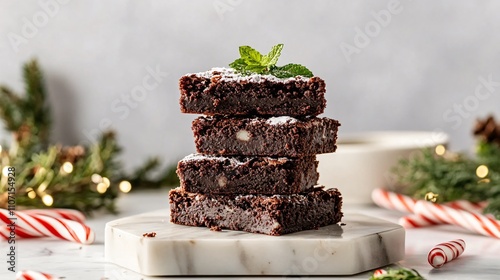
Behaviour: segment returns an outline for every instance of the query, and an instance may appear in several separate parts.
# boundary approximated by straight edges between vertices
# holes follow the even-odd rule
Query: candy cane
[[[402,212],[414,213],[414,209],[415,205],[418,200],[408,196],[386,190],[381,188],[378,188],[372,191],[372,199],[374,203],[381,207],[388,209],[395,210]],[[458,209],[476,212],[481,212],[487,204],[486,202],[480,202],[476,203],[465,200],[457,200],[455,201],[447,202],[446,205],[456,209]]]
[[[30,215],[44,215],[49,216],[55,218],[60,218],[74,221],[82,223],[84,223],[86,219],[83,213],[77,210],[71,209],[53,208],[55,209],[35,209],[21,210],[21,212],[26,213]]]
[[[416,228],[437,225],[441,224],[441,220],[440,222],[439,219],[432,217],[427,217],[419,215],[409,215],[400,218],[398,223],[406,228]],[[456,200],[458,201],[453,201],[445,203],[444,205],[448,206],[455,209],[464,210],[472,212],[481,213],[487,203],[485,202],[481,202],[477,203],[471,202],[464,200]]]
[[[453,201],[445,203],[445,205],[455,209],[463,210],[473,212],[481,213],[486,206],[488,202],[476,202],[478,203],[468,201],[466,200],[455,200],[457,201]]]
[[[457,258],[464,252],[466,246],[464,240],[460,239],[459,239],[439,244],[432,248],[428,254],[428,260],[429,264],[435,268],[441,268],[444,264]]]
[[[21,270],[23,271],[18,271],[16,275],[16,280],[53,280],[62,279],[54,276],[46,273],[28,270]]]
[[[417,200],[414,199],[408,196],[393,192],[385,190],[381,188],[377,188],[372,191],[372,198],[373,202],[379,206],[387,209],[396,210],[403,212],[413,213],[415,204]]]
[[[429,218],[425,216],[419,215],[409,215],[407,216],[401,217],[398,221],[399,224],[405,228],[416,228],[430,226],[442,224],[439,220],[433,218]]]
[[[375,203],[380,206],[388,209],[411,213],[415,212],[414,208],[418,200],[412,198],[408,196],[378,188],[372,191],[372,198]],[[406,228],[415,228],[442,224],[442,221],[432,216],[410,215],[409,216],[405,216],[399,219],[399,223]],[[486,202],[475,203],[464,200],[459,200],[445,203],[445,205],[458,209],[476,212],[480,213],[486,205]]]
[[[93,243],[95,236],[94,232],[87,226],[81,223],[69,220],[55,218],[43,215],[31,215],[21,212],[15,212],[15,219],[16,227],[19,227],[27,233],[34,236],[38,235],[55,237],[59,238],[84,244],[89,244]],[[8,224],[13,221],[9,219],[10,215],[9,211],[5,209],[0,209],[0,219]]]
[[[19,238],[32,238],[43,237],[43,235],[39,233],[33,233],[25,230],[17,226],[16,227],[13,234],[12,232],[11,234],[11,229],[6,225],[2,224],[0,228],[0,236],[7,240],[8,239],[12,237]]]
[[[494,219],[481,214],[452,208],[444,205],[440,205],[425,201],[418,201],[415,206],[415,213],[426,217],[440,220],[441,222],[460,226],[474,232],[487,236],[500,238],[500,222]]]

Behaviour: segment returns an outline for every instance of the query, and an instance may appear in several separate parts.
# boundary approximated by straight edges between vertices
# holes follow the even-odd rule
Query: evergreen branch
[[[401,267],[398,269],[394,269],[390,268],[386,270],[381,270],[383,269],[376,270],[374,274],[368,279],[373,280],[422,280],[426,279],[424,278],[414,269],[407,269],[405,268]]]
[[[21,109],[21,99],[8,88],[4,86],[0,86],[0,116],[4,121],[7,130],[12,132],[17,130],[21,125],[23,120],[21,114],[20,115]]]
[[[130,178],[134,188],[157,187],[171,183],[177,185],[178,181],[175,171],[175,167],[170,166],[164,171],[160,170],[159,175],[154,179],[152,175],[160,167],[159,159],[150,160],[130,177],[123,174],[121,163],[117,159],[121,149],[116,139],[114,132],[110,131],[102,134],[97,142],[88,147],[77,146],[71,147],[63,147],[59,144],[49,145],[51,121],[49,104],[46,104],[46,92],[42,73],[35,59],[24,65],[23,72],[26,94],[22,96],[16,94],[5,86],[0,86],[0,115],[9,131],[14,134],[14,140],[7,152],[0,152],[0,171],[6,166],[14,166],[16,170],[16,204],[21,208],[48,208],[52,207],[77,209],[89,214],[93,211],[104,208],[111,212],[115,212],[115,201],[118,196],[119,185],[122,180]],[[0,207],[7,207],[7,182],[0,173]]]
[[[476,159],[470,158],[463,154],[446,154],[443,156],[436,155],[431,149],[424,149],[418,154],[408,159],[403,159],[399,163],[393,170],[401,189],[404,189],[406,194],[410,195],[418,199],[424,199],[428,192],[439,194],[438,202],[442,203],[457,200],[467,200],[473,202],[489,201],[489,206],[485,209],[485,213],[490,213],[496,215],[500,219],[500,150],[495,144],[482,142],[479,146],[481,151]],[[486,165],[488,169],[488,173],[486,177],[478,177],[476,171],[479,165]]]
[[[37,61],[34,59],[24,65],[23,70],[23,76],[25,84],[26,97],[24,104],[24,111],[29,115],[25,118],[28,123],[33,129],[33,134],[38,136],[40,142],[44,147],[48,144],[51,124],[50,110],[46,103],[47,94],[45,88],[43,75]]]

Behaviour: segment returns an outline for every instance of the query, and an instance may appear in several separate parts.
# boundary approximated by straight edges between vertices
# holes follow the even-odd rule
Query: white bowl
[[[384,132],[370,132],[347,134],[340,134],[337,143],[338,147],[336,153],[317,155],[319,163],[318,172],[320,173],[319,184],[329,187],[336,187],[342,193],[344,204],[372,204],[371,193],[373,189],[392,186],[391,178],[393,178],[391,170],[401,159],[408,158],[411,153],[427,147],[434,147],[438,145],[447,145],[448,137],[445,133],[431,132],[403,131],[388,131]]]

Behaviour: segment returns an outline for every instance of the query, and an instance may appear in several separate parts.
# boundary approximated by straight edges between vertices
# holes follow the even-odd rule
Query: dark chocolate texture
[[[236,230],[273,235],[281,235],[298,231],[315,229],[340,222],[343,215],[341,211],[342,199],[337,189],[329,189],[315,188],[310,191],[301,194],[283,195],[212,195],[184,192],[179,187],[170,191],[169,196],[171,215],[171,222],[182,225],[206,227],[216,229],[225,229]]]
[[[326,106],[325,91],[325,82],[320,77],[281,79],[259,75],[248,77],[236,75],[232,72],[226,73],[229,69],[222,69],[219,73],[217,70],[207,71],[204,75],[196,74],[191,74],[181,77],[179,84],[181,95],[180,100],[181,112],[186,113],[192,113],[210,115],[231,115],[288,116],[315,116],[323,113]]]
[[[302,192],[316,186],[319,175],[316,170],[318,163],[315,156],[311,156],[298,158],[237,156],[233,157],[212,156],[208,156],[200,154],[194,154],[186,157],[178,163],[177,173],[180,179],[182,190],[189,192],[193,192],[219,194],[292,194]]]
[[[218,116],[212,117],[199,117],[193,121],[192,128],[195,138],[195,145],[199,153],[215,155],[238,155],[261,156],[300,157],[334,152],[336,148],[337,131],[340,124],[337,120],[326,118],[305,118],[301,120],[289,117],[265,118],[234,118]]]

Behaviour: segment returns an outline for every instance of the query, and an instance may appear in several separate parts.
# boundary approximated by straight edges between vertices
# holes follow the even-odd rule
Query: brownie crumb
[[[145,233],[144,232],[143,237],[155,237],[156,236],[156,232],[152,232],[150,233]]]
[[[340,226],[345,226],[347,224],[345,223],[340,223]]]
[[[210,229],[212,231],[222,231],[222,228],[219,226],[213,225],[215,226],[211,226]]]

